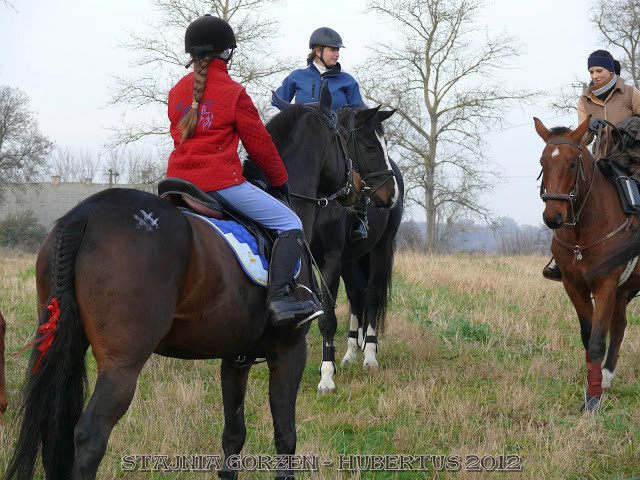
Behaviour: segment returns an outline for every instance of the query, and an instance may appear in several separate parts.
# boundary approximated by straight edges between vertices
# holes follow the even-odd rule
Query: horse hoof
[[[335,387],[332,388],[318,388],[318,395],[333,394],[337,393]]]
[[[341,362],[341,366],[344,366],[354,364],[356,361],[355,355],[353,358],[350,358],[344,357]]]
[[[368,372],[369,373],[378,373],[379,371],[379,366],[376,364],[368,364],[363,366],[364,370]]]
[[[596,414],[600,410],[601,406],[601,398],[594,396],[587,396],[582,406],[580,411],[591,415]]]

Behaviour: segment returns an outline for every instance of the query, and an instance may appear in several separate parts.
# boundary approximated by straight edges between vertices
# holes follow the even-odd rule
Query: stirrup
[[[298,328],[312,321],[317,318],[325,312],[321,309],[319,309],[314,312],[305,318],[296,322],[295,327],[296,328]]]

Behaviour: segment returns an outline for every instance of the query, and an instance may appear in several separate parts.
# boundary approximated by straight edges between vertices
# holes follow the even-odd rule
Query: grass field
[[[629,307],[629,323],[612,389],[605,393],[603,411],[593,418],[579,413],[587,377],[577,318],[561,285],[544,280],[539,274],[547,259],[539,256],[501,257],[474,255],[429,256],[401,252],[395,263],[393,302],[389,311],[387,332],[379,347],[380,372],[372,375],[362,371],[361,363],[338,371],[336,395],[316,395],[322,341],[315,324],[308,335],[309,355],[297,405],[298,452],[319,460],[318,471],[298,473],[297,479],[406,479],[423,478],[640,479],[640,299]],[[132,406],[115,428],[98,475],[102,479],[148,479],[217,478],[216,474],[123,470],[122,455],[142,454],[173,455],[222,454],[220,437],[223,425],[218,361],[183,361],[153,356],[144,369]],[[16,438],[15,411],[28,355],[11,356],[32,339],[35,329],[34,256],[0,250],[0,307],[7,321],[8,426],[0,430],[0,472],[5,469]],[[252,368],[246,404],[247,440],[243,455],[274,454],[270,413],[267,400],[268,370],[263,364]],[[388,455],[389,467],[400,466],[401,458],[423,471],[349,471],[371,458],[363,455]],[[340,297],[337,361],[346,353],[347,310],[344,295]],[[244,472],[242,479],[273,479],[272,472]],[[90,385],[96,367],[89,352]],[[518,466],[521,458],[521,472],[495,470]],[[338,470],[341,458],[346,471]],[[480,472],[469,471],[478,465]]]

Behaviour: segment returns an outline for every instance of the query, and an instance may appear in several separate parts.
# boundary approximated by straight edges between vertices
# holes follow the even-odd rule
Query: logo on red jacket
[[[197,129],[199,128],[202,133],[203,133],[212,128],[214,116],[213,111],[213,101],[209,100],[201,101],[198,107],[198,123]],[[190,110],[191,106],[184,102],[179,102],[177,106],[177,110],[182,111],[180,119]]]

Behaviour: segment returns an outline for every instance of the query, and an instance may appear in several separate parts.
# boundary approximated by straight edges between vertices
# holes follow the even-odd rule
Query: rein
[[[582,252],[587,249],[599,244],[607,240],[631,225],[631,217],[627,217],[625,221],[618,227],[614,230],[598,240],[584,245],[572,245],[565,242],[558,237],[556,231],[553,232],[553,236],[556,241],[562,246],[568,249],[573,251],[576,255],[576,260],[583,260]]]

